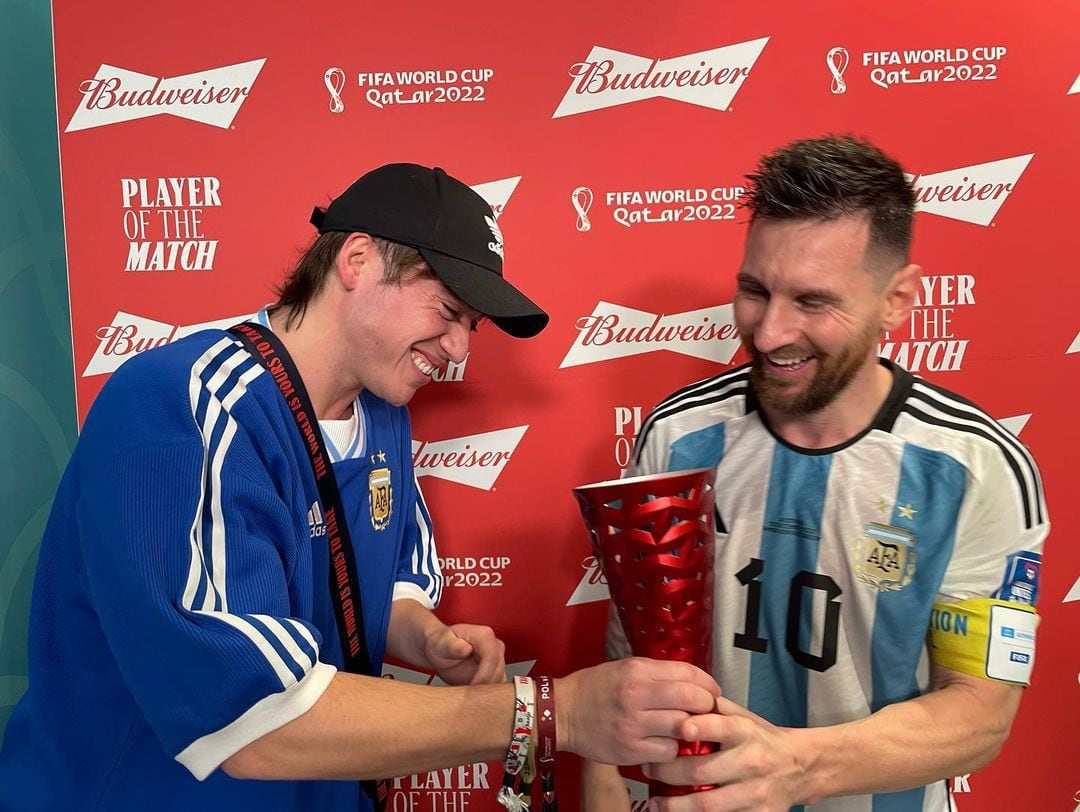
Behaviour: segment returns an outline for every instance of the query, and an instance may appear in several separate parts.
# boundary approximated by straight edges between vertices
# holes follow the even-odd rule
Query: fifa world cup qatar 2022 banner
[[[570,487],[619,475],[650,406],[675,389],[745,361],[730,304],[748,218],[739,204],[759,155],[797,138],[841,131],[867,137],[901,160],[919,194],[914,255],[926,274],[910,323],[882,338],[880,354],[981,404],[1028,445],[1040,463],[1053,524],[1041,578],[1038,665],[1005,751],[990,767],[952,780],[960,809],[1072,809],[1080,780],[1073,744],[1080,722],[1076,637],[1080,629],[1080,553],[1069,538],[1078,523],[1075,408],[1080,370],[1075,189],[1080,188],[1080,46],[1080,7],[1062,0],[1025,6],[979,3],[866,5],[847,0],[820,7],[806,4],[614,3],[335,4],[331,9],[267,0],[257,8],[198,0],[173,7],[113,0],[92,4],[54,0],[56,72],[78,405],[83,417],[106,378],[130,358],[208,325],[228,325],[262,307],[313,234],[307,217],[366,169],[395,160],[443,166],[490,200],[506,239],[507,274],[551,313],[551,325],[535,340],[519,341],[482,326],[466,362],[448,368],[412,401],[415,466],[434,518],[445,581],[444,618],[492,623],[506,642],[510,673],[559,674],[600,660],[605,592]],[[477,764],[393,780],[392,810],[494,810],[501,765]],[[565,809],[577,808],[576,763],[566,756],[559,783]],[[430,683],[432,676],[391,665],[394,678]],[[637,805],[643,807],[644,785],[630,781]]]

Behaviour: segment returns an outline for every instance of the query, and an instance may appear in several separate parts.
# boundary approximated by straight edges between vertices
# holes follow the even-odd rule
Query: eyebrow
[[[470,322],[473,329],[485,321],[487,317],[467,304],[446,287],[444,283],[440,298],[444,304],[461,313],[470,316]]]
[[[829,303],[837,303],[842,300],[841,296],[832,291],[825,289],[808,289],[799,292],[795,298],[800,300],[813,299],[817,299]],[[740,272],[736,274],[736,281],[738,285],[749,288],[755,288],[765,290],[767,289],[762,282],[753,276],[744,272]]]

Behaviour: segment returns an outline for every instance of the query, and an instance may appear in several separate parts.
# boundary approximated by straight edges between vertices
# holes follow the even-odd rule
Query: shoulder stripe
[[[716,377],[687,388],[661,402],[650,414],[640,430],[635,446],[635,464],[640,462],[641,451],[648,435],[658,422],[688,410],[714,404],[747,393],[749,373],[744,370],[735,374],[728,374]]]
[[[191,369],[188,392],[191,412],[203,440],[203,456],[200,493],[189,534],[189,541],[191,548],[191,560],[189,566],[188,577],[181,599],[181,605],[189,609],[194,608],[195,600],[200,587],[209,582],[209,573],[203,557],[201,541],[201,529],[207,495],[205,485],[210,464],[209,445],[209,435],[204,426],[205,414],[200,407],[204,391],[202,376],[206,370],[222,353],[230,348],[235,349],[235,345],[231,338],[226,337],[214,344],[196,360]]]
[[[443,579],[436,555],[436,548],[433,529],[428,510],[419,484],[414,475],[414,485],[417,495],[415,517],[419,538],[413,554],[413,570],[416,574],[428,578],[428,583],[425,590],[436,606],[440,603],[443,590]]]
[[[209,559],[211,566],[209,570],[210,582],[206,591],[202,608],[228,611],[226,584],[225,523],[221,504],[221,471],[238,426],[231,415],[231,409],[246,392],[248,383],[262,373],[263,369],[244,349],[235,347],[222,353],[227,356],[216,371],[208,377],[209,367],[201,376],[204,391],[209,398],[203,423],[200,427],[204,437],[204,454],[208,455],[209,469],[203,480],[204,493],[210,493],[209,512],[204,511],[199,529],[202,536],[199,540],[204,562]]]
[[[190,560],[187,579],[181,600],[184,609],[216,618],[239,632],[253,644],[285,687],[292,685],[315,666],[318,649],[313,638],[274,618],[258,615],[242,616],[230,614],[227,589],[226,525],[222,501],[222,470],[238,428],[232,410],[264,370],[233,338],[225,337],[212,346],[192,365],[188,391],[191,413],[203,441],[203,462],[199,496],[189,532]]]
[[[982,426],[994,436],[1004,452],[1008,455],[1010,451],[1017,462],[1023,469],[1035,496],[1035,506],[1039,521],[1042,522],[1045,511],[1045,497],[1035,461],[1026,447],[1018,438],[973,403],[948,391],[921,380],[916,380],[912,390],[912,396],[924,401],[943,412],[956,418],[972,421]]]
[[[965,432],[981,437],[995,444],[1002,452],[1003,457],[1013,473],[1019,487],[1025,520],[1025,526],[1028,530],[1034,526],[1033,515],[1037,515],[1039,524],[1043,521],[1031,489],[1025,477],[1024,472],[1013,454],[993,435],[982,426],[973,422],[962,422],[956,419],[948,419],[934,414],[921,404],[910,401],[902,407],[901,411],[911,415],[916,419],[928,424]]]
[[[735,381],[747,381],[749,377],[749,365],[744,365],[739,367],[709,378],[693,382],[677,390],[659,402],[653,410],[655,412],[695,395],[700,394]]]

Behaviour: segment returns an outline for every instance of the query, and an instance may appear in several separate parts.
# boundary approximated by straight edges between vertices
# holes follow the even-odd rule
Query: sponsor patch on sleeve
[[[1005,574],[1002,586],[995,592],[993,597],[1006,601],[1034,606],[1038,596],[1039,575],[1041,566],[1041,554],[1029,551],[1021,551],[1009,555],[1006,562]]]
[[[1034,663],[1036,630],[1039,617],[1030,605],[991,598],[974,598],[954,603],[936,602],[933,608],[928,640],[930,657],[937,665],[984,679],[1025,685],[1029,684]]]

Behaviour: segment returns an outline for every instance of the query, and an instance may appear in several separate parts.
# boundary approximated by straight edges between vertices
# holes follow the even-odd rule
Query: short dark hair
[[[306,249],[278,291],[278,301],[272,309],[287,308],[286,329],[302,322],[308,304],[322,291],[329,273],[351,232],[331,231],[318,235]],[[377,237],[371,237],[384,262],[383,283],[400,284],[417,275],[432,272],[416,248]]]
[[[752,212],[752,222],[759,219],[813,219],[828,220],[847,215],[866,215],[870,224],[870,247],[907,261],[911,240],[915,201],[915,194],[899,163],[868,142],[849,135],[829,135],[823,137],[796,141],[761,158],[756,172],[746,175],[751,185],[743,204]]]

